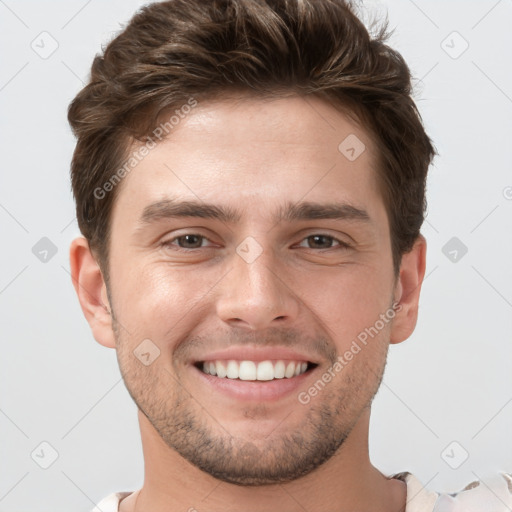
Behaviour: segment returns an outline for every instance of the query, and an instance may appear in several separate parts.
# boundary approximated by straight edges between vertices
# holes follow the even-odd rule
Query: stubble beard
[[[202,397],[193,397],[180,383],[178,367],[173,375],[174,365],[165,368],[160,361],[149,366],[142,365],[133,354],[132,342],[119,329],[114,315],[112,315],[119,364],[125,384],[133,400],[168,447],[176,452],[193,465],[217,479],[228,483],[245,486],[263,486],[293,481],[310,473],[318,468],[340,450],[364,410],[369,407],[381,383],[385,368],[388,344],[384,341],[373,340],[379,347],[369,347],[364,350],[379,350],[378,356],[371,364],[367,359],[355,357],[309,404],[303,405],[297,400],[296,408],[288,416],[303,415],[300,425],[289,431],[284,428],[287,418],[272,432],[265,437],[246,439],[230,434],[229,425],[222,425],[222,411],[210,410]],[[245,417],[252,415],[252,420],[264,417],[267,409],[264,403],[261,407],[244,410]]]

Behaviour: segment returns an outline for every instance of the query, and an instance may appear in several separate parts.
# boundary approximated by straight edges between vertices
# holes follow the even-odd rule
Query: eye
[[[299,246],[304,247],[303,242],[311,244],[306,248],[319,249],[330,249],[337,246],[337,247],[348,248],[350,247],[350,245],[330,235],[320,234],[316,234],[305,237]],[[333,243],[338,244],[333,246]]]
[[[163,242],[163,245],[166,246],[176,248],[179,250],[179,248],[184,249],[195,249],[203,247],[202,242],[208,240],[205,236],[197,234],[189,233],[191,234],[185,234]]]
[[[298,246],[303,248],[326,250],[336,248],[350,248],[349,244],[333,236],[325,234],[317,233],[304,238]],[[163,242],[162,245],[178,251],[183,250],[187,250],[198,249],[206,247],[205,242],[210,242],[205,236],[195,233],[188,233],[173,238]]]

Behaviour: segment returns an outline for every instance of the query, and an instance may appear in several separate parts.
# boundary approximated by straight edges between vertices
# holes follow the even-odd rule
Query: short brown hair
[[[317,96],[350,113],[368,130],[379,151],[378,181],[389,219],[394,272],[398,274],[402,255],[410,250],[419,234],[426,208],[425,189],[427,171],[435,152],[412,97],[411,76],[407,65],[399,53],[385,44],[388,37],[386,23],[372,36],[358,17],[354,6],[343,0],[172,0],[150,4],[140,9],[126,26],[93,61],[89,83],[80,91],[69,106],[68,119],[77,139],[71,166],[71,178],[79,227],[97,258],[107,283],[111,212],[118,186],[99,199],[96,193],[123,164],[133,143],[146,139],[164,114],[185,104],[192,96],[197,102],[240,93],[265,97],[277,97],[295,94]]]

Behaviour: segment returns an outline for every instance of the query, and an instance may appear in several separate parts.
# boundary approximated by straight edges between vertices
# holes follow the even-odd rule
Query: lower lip
[[[269,381],[247,381],[235,379],[222,378],[205,373],[193,365],[191,368],[199,374],[199,378],[208,385],[213,387],[215,390],[235,399],[253,401],[263,401],[267,402],[276,401],[296,391],[299,387],[303,386],[305,382],[318,367],[313,368],[300,375],[289,378],[276,379]]]

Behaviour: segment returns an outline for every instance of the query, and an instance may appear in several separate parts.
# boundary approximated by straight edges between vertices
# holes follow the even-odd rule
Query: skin
[[[388,478],[371,465],[368,452],[368,436],[371,402],[382,379],[389,345],[407,339],[415,329],[420,291],[425,270],[426,240],[420,235],[411,251],[403,256],[398,278],[394,277],[388,218],[377,183],[373,143],[364,129],[321,99],[292,97],[269,101],[251,97],[201,103],[123,179],[113,208],[109,289],[84,237],[72,241],[70,256],[73,281],[83,312],[98,343],[116,349],[125,384],[138,406],[145,465],[144,486],[120,502],[121,512],[193,510],[206,511],[307,511],[376,510],[397,512],[405,510],[406,491],[404,482]],[[295,392],[275,402],[235,400],[213,390],[199,379],[191,363],[208,353],[232,346],[287,346],[312,355],[319,364],[298,391],[306,391],[349,349],[353,340],[389,309],[395,300],[399,306],[392,320],[307,404],[301,404]],[[161,219],[142,228],[139,219],[145,206],[171,196],[229,207],[241,213],[237,224],[195,217]],[[271,215],[281,206],[302,201],[347,202],[367,211],[370,223],[344,219],[277,221]],[[367,148],[355,161],[349,161],[337,148],[349,134],[355,134]],[[147,367],[132,352],[147,338],[160,350],[160,355]],[[246,237],[254,237],[263,252],[249,264],[235,250]],[[177,239],[188,233],[206,237]],[[311,239],[318,233],[335,238]],[[336,240],[351,244],[347,249]]]

